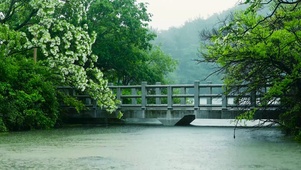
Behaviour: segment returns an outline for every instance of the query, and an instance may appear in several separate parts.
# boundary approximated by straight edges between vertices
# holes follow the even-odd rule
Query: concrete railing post
[[[147,92],[146,88],[147,82],[142,82],[141,89],[141,94],[142,92],[141,97],[141,101],[142,99],[141,104],[141,109],[144,110],[146,109],[147,99],[146,98]]]
[[[122,104],[121,95],[121,88],[119,87],[117,87],[116,91],[116,95],[117,101],[118,99],[121,103],[119,104]]]
[[[207,81],[209,88],[208,94],[211,95],[212,95],[212,85],[211,87],[212,83],[213,82],[208,82]],[[210,108],[213,108],[211,107],[212,103],[212,97],[208,97],[207,100],[207,105],[210,105]]]
[[[167,98],[167,102],[168,110],[172,110],[173,101],[172,100],[172,94],[173,96],[172,91],[173,90],[171,86],[168,86],[167,89],[167,96],[168,94]]]
[[[181,100],[181,104],[186,105],[186,97],[183,97],[179,100]],[[181,93],[184,95],[186,95],[186,88],[184,87],[182,88],[181,89]]]
[[[224,87],[223,85],[222,90],[222,110],[226,110],[227,109],[228,101],[226,93],[227,90],[225,85]]]
[[[131,95],[134,96],[132,95],[137,95],[137,91],[136,88],[132,88],[131,91]],[[137,104],[137,98],[136,97],[132,97],[131,100],[132,104]]]
[[[155,89],[155,94],[157,95],[161,95],[161,89],[162,88],[158,87],[156,88]],[[161,98],[157,97],[156,98],[156,104],[159,105],[161,104]],[[156,82],[156,85],[161,85],[161,83],[160,82]]]
[[[200,82],[199,81],[195,81],[194,84],[194,110],[198,110],[199,108],[200,99],[199,98],[200,91],[199,84]]]

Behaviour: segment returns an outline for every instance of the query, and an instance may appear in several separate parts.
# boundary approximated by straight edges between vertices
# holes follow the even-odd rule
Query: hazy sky
[[[173,26],[177,27],[183,25],[186,21],[195,19],[200,17],[205,18],[212,15],[212,14],[221,12],[236,5],[240,0],[137,0],[137,2],[145,2],[149,3],[148,8],[148,12],[153,14],[152,21],[149,25],[153,27],[161,30],[166,29]]]

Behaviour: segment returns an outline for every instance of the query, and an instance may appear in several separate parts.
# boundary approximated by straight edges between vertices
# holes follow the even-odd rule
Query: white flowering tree
[[[32,55],[32,49],[38,49],[38,57],[44,60],[46,64],[61,80],[61,85],[70,85],[81,91],[87,92],[92,98],[96,100],[98,105],[104,108],[111,113],[116,110],[117,101],[111,90],[107,87],[107,81],[103,79],[103,73],[93,65],[97,60],[97,56],[93,55],[91,49],[96,37],[96,33],[89,34],[87,31],[88,27],[86,24],[82,27],[70,23],[69,18],[74,18],[79,24],[85,15],[84,3],[88,3],[84,0],[70,0],[66,1],[60,0],[3,0],[0,5],[0,17],[1,29],[9,29],[19,33],[17,35],[22,37],[23,41],[19,46],[17,41],[12,40],[5,47],[6,52],[6,56],[13,55],[12,50],[15,53],[27,53]],[[4,43],[1,39],[0,43]]]

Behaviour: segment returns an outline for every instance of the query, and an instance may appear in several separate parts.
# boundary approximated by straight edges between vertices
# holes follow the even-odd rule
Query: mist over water
[[[111,126],[107,128],[99,127],[70,128],[44,131],[38,131],[4,134],[0,135],[0,169],[108,169],[138,169],[148,169],[152,170],[169,169],[227,169],[231,170],[240,169],[298,169],[301,165],[301,145],[284,136],[277,128],[259,129],[241,128],[236,131],[236,139],[233,138],[233,128],[195,127],[197,126],[183,127],[143,126]]]

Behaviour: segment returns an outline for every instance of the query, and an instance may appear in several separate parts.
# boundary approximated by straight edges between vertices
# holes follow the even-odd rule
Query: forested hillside
[[[194,59],[199,59],[200,55],[199,51],[203,49],[199,48],[201,43],[200,34],[202,30],[209,30],[216,26],[219,22],[229,15],[232,12],[244,8],[241,6],[227,10],[219,14],[216,14],[206,19],[201,18],[186,22],[182,27],[176,28],[174,27],[167,30],[155,33],[158,35],[154,43],[160,45],[163,51],[171,56],[178,61],[178,68],[174,72],[170,74],[170,80],[174,83],[191,83],[196,80],[200,80],[202,84],[210,81],[213,83],[222,83],[221,75],[216,75],[208,76],[212,73],[217,69],[217,65],[210,63],[197,63]]]

